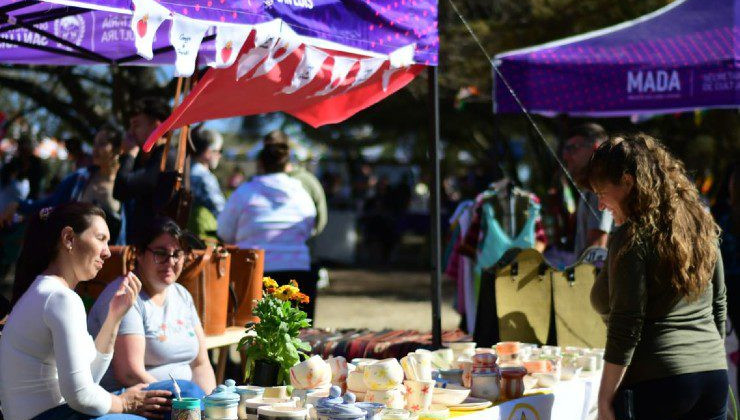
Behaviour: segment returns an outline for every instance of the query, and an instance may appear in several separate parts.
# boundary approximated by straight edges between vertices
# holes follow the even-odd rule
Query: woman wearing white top
[[[98,385],[111,360],[114,342],[121,319],[132,305],[141,288],[141,282],[132,274],[128,275],[111,301],[108,316],[95,340],[87,333],[85,310],[81,299],[73,290],[79,282],[94,278],[110,254],[108,242],[110,236],[103,210],[87,203],[76,202],[41,210],[29,223],[16,271],[11,310],[0,341],[0,403],[6,420],[40,420],[44,419],[75,420],[98,418],[113,419],[138,419],[142,417],[111,413],[136,413],[147,415],[167,402],[168,391],[144,391],[144,384],[133,386],[120,395],[110,394]]]
[[[260,174],[242,185],[230,196],[218,218],[218,236],[227,243],[235,243],[240,248],[256,248],[265,250],[265,275],[274,278],[279,284],[286,284],[292,279],[297,280],[302,291],[310,297],[310,303],[304,308],[311,319],[313,315],[314,301],[316,293],[316,276],[311,274],[309,249],[306,242],[311,236],[316,216],[316,209],[313,201],[301,182],[289,176],[286,171],[289,160],[289,145],[281,143],[272,143],[264,146],[258,157]]]

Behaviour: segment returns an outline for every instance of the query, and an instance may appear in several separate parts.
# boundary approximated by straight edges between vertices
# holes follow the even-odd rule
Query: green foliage
[[[303,359],[308,357],[307,353],[311,350],[310,345],[298,338],[301,329],[310,327],[311,321],[303,310],[298,309],[297,304],[288,300],[284,301],[269,293],[265,293],[262,299],[257,302],[252,314],[260,318],[260,322],[246,324],[247,332],[254,332],[254,334],[249,334],[240,341],[239,348],[245,350],[247,360],[245,374],[245,380],[250,376],[255,361],[260,360],[274,363],[280,366],[278,378],[278,384],[287,384],[289,380],[289,369]]]

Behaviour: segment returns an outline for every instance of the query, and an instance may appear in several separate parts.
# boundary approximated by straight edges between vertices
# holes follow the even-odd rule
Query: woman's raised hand
[[[142,283],[133,272],[129,272],[124,278],[109,304],[109,316],[112,316],[119,320],[124,316],[134,303],[142,287]]]

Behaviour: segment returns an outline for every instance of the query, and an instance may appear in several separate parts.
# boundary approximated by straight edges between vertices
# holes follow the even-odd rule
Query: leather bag
[[[224,333],[227,325],[229,297],[229,287],[231,256],[225,248],[210,246],[203,250],[193,250],[187,258],[178,281],[190,292],[206,335],[220,335]]]
[[[262,280],[264,273],[264,265],[265,255],[264,250],[258,249],[241,249],[235,246],[227,246],[227,249],[231,255],[231,267],[230,272],[231,286],[235,300],[229,302],[230,325],[243,327],[250,322],[258,322],[260,319],[252,315],[252,309],[254,305],[254,301],[262,298]]]

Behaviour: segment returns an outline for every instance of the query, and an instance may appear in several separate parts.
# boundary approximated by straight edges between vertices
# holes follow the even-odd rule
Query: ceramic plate
[[[451,410],[456,411],[475,411],[484,409],[490,407],[493,403],[489,401],[484,399],[469,397],[460,404],[447,407]]]

